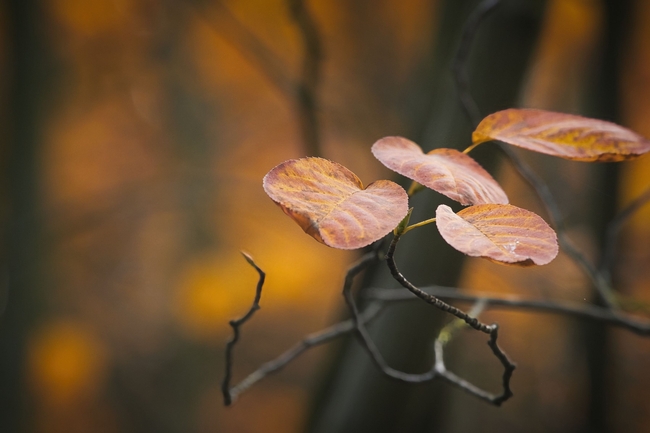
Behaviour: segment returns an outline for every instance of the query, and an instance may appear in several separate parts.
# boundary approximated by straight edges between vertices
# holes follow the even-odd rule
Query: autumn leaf
[[[443,238],[456,249],[470,256],[487,258],[497,262],[525,266],[534,264],[539,265],[547,264],[555,258],[558,252],[557,238],[553,229],[537,214],[511,205],[486,204],[467,207],[455,214],[447,205],[440,205],[436,211],[436,224]]]
[[[612,162],[633,159],[650,151],[650,141],[632,131],[610,122],[573,115],[532,109],[510,109],[494,113],[483,119],[474,132],[472,138],[475,145],[493,139],[530,150],[572,160]]]
[[[381,238],[391,231],[404,217],[408,210],[408,197],[403,188],[391,181],[381,180],[372,183],[364,189],[361,181],[356,175],[342,165],[320,158],[303,158],[285,162],[275,167],[264,177],[263,186],[266,193],[307,233],[319,241],[331,247],[342,249],[356,249],[367,245]]]
[[[372,151],[375,157],[387,167],[394,171],[465,205],[493,203],[508,204],[508,199],[504,191],[488,172],[483,169],[474,159],[456,150],[443,148],[433,150],[425,155],[418,145],[407,139],[400,137],[385,137],[376,142],[372,147]]]

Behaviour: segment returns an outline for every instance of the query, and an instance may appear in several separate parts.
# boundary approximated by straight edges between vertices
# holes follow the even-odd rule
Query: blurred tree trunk
[[[403,431],[413,432],[436,431],[445,411],[445,395],[447,386],[436,381],[425,385],[410,385],[389,380],[380,374],[354,338],[347,340],[325,381],[324,390],[315,404],[309,431],[318,432],[380,432]],[[543,9],[541,1],[505,1],[487,18],[478,31],[469,64],[471,89],[483,114],[516,105],[520,87],[537,35]],[[461,31],[468,16],[479,2],[443,1],[438,25],[437,46],[427,73],[417,78],[420,90],[428,95],[426,104],[414,105],[415,112],[409,114],[414,120],[412,138],[426,149],[437,147],[465,147],[470,144],[472,127],[460,107],[451,72],[451,63],[459,42]],[[445,316],[426,305],[401,305],[394,307],[371,326],[371,332],[390,365],[411,372],[420,372],[428,369],[432,361],[432,343]],[[398,264],[405,275],[416,284],[430,284],[455,285],[460,273],[463,256],[444,244],[433,228],[425,228],[420,236],[406,236],[397,253]],[[412,222],[432,217],[439,202],[446,202],[432,193],[424,192],[414,197],[412,204],[416,209]],[[381,264],[366,279],[366,286],[393,287],[397,286]],[[495,152],[482,152],[479,148],[474,156],[490,171],[496,166]]]
[[[600,51],[601,55],[596,62],[596,75],[586,101],[585,112],[588,116],[621,123],[620,111],[621,103],[621,75],[622,59],[629,41],[629,34],[632,2],[628,0],[605,0],[604,5],[605,19]],[[602,433],[614,431],[615,427],[611,422],[611,413],[608,409],[611,405],[611,395],[608,383],[608,370],[614,357],[611,352],[610,333],[607,326],[601,323],[592,323],[582,328],[585,339],[590,390],[587,394],[588,404],[587,425],[583,426],[585,432]],[[590,227],[600,249],[605,248],[607,225],[616,215],[619,198],[619,186],[620,164],[602,164],[593,168],[593,177],[598,193],[593,199],[593,205],[588,214]],[[602,301],[597,299],[596,304],[603,305]]]
[[[5,22],[9,43],[9,62],[8,75],[10,79],[8,117],[4,134],[8,139],[3,154],[8,156],[4,168],[7,212],[5,230],[2,272],[9,275],[2,275],[3,282],[2,305],[0,309],[0,415],[2,431],[17,432],[29,430],[30,408],[25,378],[26,362],[26,337],[34,325],[43,302],[40,288],[41,254],[39,244],[41,232],[38,175],[38,154],[41,136],[41,116],[44,98],[45,66],[44,44],[38,23],[40,4],[37,0],[13,0],[6,3],[7,18]]]

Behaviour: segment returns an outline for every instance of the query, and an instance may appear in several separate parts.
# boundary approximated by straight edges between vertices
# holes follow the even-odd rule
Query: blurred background
[[[368,151],[373,142],[386,135],[403,135],[428,148],[469,146],[472,127],[460,109],[450,67],[464,25],[477,0],[194,0],[10,0],[0,5],[1,222],[4,243],[0,255],[0,432],[433,432],[498,431],[545,432],[650,432],[650,339],[559,316],[491,310],[482,319],[501,324],[501,345],[519,365],[512,382],[515,397],[501,408],[493,408],[442,383],[408,386],[382,379],[352,339],[316,349],[246,392],[233,407],[224,408],[220,390],[229,320],[246,312],[258,277],[238,252],[246,250],[268,274],[259,313],[243,329],[243,338],[235,352],[235,382],[309,333],[346,317],[340,291],[343,275],[356,253],[330,249],[307,236],[265,196],[260,183],[265,172],[286,159],[317,154],[346,165],[366,183],[392,176]],[[643,0],[504,0],[480,28],[468,63],[470,84],[483,114],[515,106],[537,107],[610,119],[650,137],[650,3]],[[520,269],[467,258],[442,245],[434,228],[426,227],[417,239],[406,239],[397,256],[405,274],[417,284],[444,284],[496,293],[591,303],[594,291],[578,267],[564,254],[546,268]],[[650,186],[650,158],[619,164],[585,164],[520,153],[548,183],[560,204],[570,237],[596,263],[609,219]],[[449,319],[425,307],[408,304],[394,308],[371,328],[392,365],[415,372],[426,370],[437,329]],[[623,306],[642,316],[650,303],[650,205],[629,220],[617,244],[613,277]],[[500,385],[500,370],[480,335],[463,331],[450,346],[448,368],[496,392]],[[547,215],[534,194],[490,144],[471,153],[502,182],[513,204]],[[416,220],[429,218],[442,199],[430,191],[416,197]],[[365,275],[366,286],[397,287],[379,268]]]

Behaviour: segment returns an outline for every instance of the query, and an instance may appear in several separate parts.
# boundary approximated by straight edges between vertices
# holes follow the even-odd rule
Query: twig
[[[548,187],[526,163],[506,144],[498,143],[500,148],[506,155],[519,173],[535,191],[548,213],[556,229],[560,245],[565,252],[575,263],[579,265],[592,282],[599,297],[605,305],[611,308],[615,306],[615,299],[611,285],[608,279],[592,265],[582,253],[576,249],[566,234],[562,216],[555,200]],[[477,30],[483,20],[497,5],[499,0],[484,0],[475,9],[464,27],[460,45],[455,55],[452,69],[459,98],[464,111],[475,129],[481,121],[480,111],[469,89],[467,68],[469,55]]]
[[[230,383],[232,378],[233,358],[234,345],[239,341],[239,328],[252,317],[255,312],[261,308],[259,304],[265,279],[265,274],[254,261],[251,256],[246,253],[242,252],[242,254],[246,260],[258,273],[259,277],[253,302],[247,313],[239,319],[231,320],[229,323],[233,330],[233,335],[226,345],[225,358],[225,376],[222,383],[222,390],[225,405],[228,406],[232,404],[234,396],[231,394]]]
[[[369,334],[364,324],[360,319],[360,314],[352,293],[352,286],[354,281],[354,277],[373,263],[376,263],[379,259],[379,252],[375,250],[364,255],[348,269],[344,282],[342,293],[350,311],[355,325],[356,333],[363,348],[367,351],[375,365],[387,376],[391,378],[410,383],[421,383],[431,380],[436,377],[435,365],[427,372],[420,374],[411,374],[397,370],[389,366]]]
[[[535,191],[545,208],[551,220],[552,225],[555,226],[559,243],[563,251],[579,266],[592,282],[601,301],[610,308],[614,307],[616,303],[611,285],[607,278],[575,247],[566,233],[563,218],[554,197],[546,184],[516,153],[510,146],[502,143],[498,143],[501,150],[507,155],[517,171]]]
[[[288,364],[313,347],[324,344],[355,330],[355,325],[353,319],[348,319],[317,332],[310,334],[298,343],[274,359],[264,364],[245,378],[235,386],[230,389],[230,393],[233,399],[267,376],[281,370]],[[379,316],[385,305],[383,302],[376,301],[369,304],[359,316],[359,320],[363,323],[369,323],[375,318]]]
[[[393,277],[414,295],[437,308],[453,315],[474,329],[490,335],[488,344],[492,351],[504,368],[502,379],[503,393],[495,396],[481,389],[445,370],[444,374],[435,366],[434,370],[448,381],[469,393],[485,400],[495,405],[499,406],[511,397],[510,380],[516,366],[508,357],[506,353],[498,346],[498,324],[487,325],[481,322],[476,318],[444,302],[438,298],[418,288],[411,283],[399,272],[394,259],[394,252],[401,235],[399,234],[394,236],[386,254],[386,261]]]
[[[618,313],[608,308],[599,307],[591,304],[581,304],[566,302],[554,302],[538,300],[523,299],[517,296],[504,296],[492,293],[474,293],[450,287],[438,286],[429,286],[420,288],[429,294],[449,301],[466,302],[476,302],[483,299],[489,308],[502,307],[509,309],[518,309],[531,310],[554,314],[566,315],[584,319],[596,321],[623,328],[639,335],[650,335],[650,321],[637,320],[627,315]],[[413,301],[417,299],[412,293],[394,289],[373,289],[365,291],[365,298],[388,302]]]
[[[391,273],[395,280],[399,282],[402,286],[419,298],[443,311],[451,314],[467,323],[472,328],[490,335],[493,325],[487,325],[482,323],[477,319],[446,303],[434,296],[421,290],[408,281],[400,272],[397,267],[394,258],[395,248],[402,235],[395,235],[390,245],[386,254],[386,261]]]

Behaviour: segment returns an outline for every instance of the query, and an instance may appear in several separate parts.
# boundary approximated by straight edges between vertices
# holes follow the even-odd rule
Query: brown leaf
[[[263,186],[266,193],[282,208],[284,212],[297,222],[305,232],[326,245],[341,249],[356,249],[367,245],[381,238],[391,231],[406,215],[408,208],[408,197],[403,188],[391,181],[381,180],[372,183],[364,189],[362,183],[358,177],[342,165],[320,158],[303,158],[285,162],[275,167],[264,177]]]
[[[465,205],[493,203],[508,204],[508,199],[505,193],[496,181],[473,159],[467,155],[453,149],[436,149],[428,153],[424,154],[418,145],[407,139],[400,137],[385,137],[376,142],[372,147],[373,155],[388,168]]]
[[[440,205],[436,211],[436,224],[443,238],[456,249],[470,256],[487,258],[500,263],[515,264],[523,266],[547,264],[555,258],[558,252],[557,238],[553,229],[537,214],[511,205],[488,204],[467,207],[455,214],[447,205]]]
[[[650,151],[650,141],[632,131],[610,122],[573,115],[532,109],[510,109],[494,113],[483,119],[474,132],[472,138],[475,144],[493,140],[497,140],[534,151],[577,161],[596,161],[609,162],[633,159]]]

